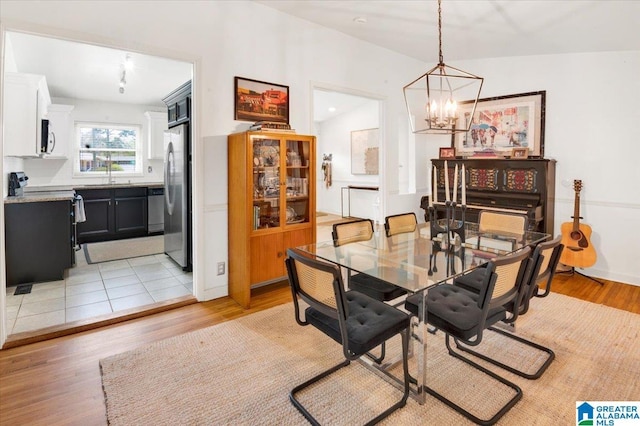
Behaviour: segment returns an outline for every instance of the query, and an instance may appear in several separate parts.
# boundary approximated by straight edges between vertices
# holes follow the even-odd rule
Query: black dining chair
[[[502,362],[463,345],[459,345],[457,348],[522,377],[529,379],[537,379],[544,373],[555,358],[555,353],[549,348],[514,334],[516,322],[519,316],[526,314],[529,309],[530,300],[534,297],[545,297],[549,294],[553,278],[564,246],[560,243],[563,237],[559,236],[554,239],[537,245],[530,260],[531,266],[530,278],[522,287],[517,301],[504,305],[509,314],[502,322],[508,325],[512,331],[506,330],[492,326],[490,330],[544,353],[544,360],[535,371],[530,372]],[[481,289],[479,285],[485,272],[483,268],[478,268],[468,275],[457,278],[453,283],[476,293]],[[539,288],[544,285],[544,289]]]
[[[357,273],[353,274],[348,270],[347,281],[347,285],[351,290],[355,290],[367,295],[379,301],[386,302],[393,300],[405,295],[407,292],[403,289],[366,273]],[[369,219],[359,219],[349,222],[334,224],[332,232],[334,246],[338,247],[347,244],[362,241],[368,241],[373,237],[374,231],[373,221]],[[384,360],[386,352],[386,346],[384,343],[381,347],[379,356],[369,353],[366,355],[379,364]]]
[[[488,241],[482,242],[482,240],[492,240],[492,234],[500,234],[500,241],[511,242],[511,249],[513,250],[518,242],[523,238],[528,226],[528,217],[522,214],[507,212],[500,212],[488,210],[481,210],[478,215],[478,225],[477,248],[479,248],[484,244],[490,244]]]
[[[393,300],[406,294],[406,290],[364,273],[354,273],[347,276],[347,284],[350,289],[358,291],[380,301],[388,301]],[[370,240],[374,235],[373,221],[369,219],[360,219],[354,221],[343,223],[334,224],[332,233],[334,244],[337,247],[350,243]]]
[[[387,238],[402,233],[410,233],[415,231],[417,227],[417,219],[415,213],[406,213],[394,215],[389,216],[385,217],[385,225],[384,225]]]
[[[517,385],[453,350],[451,343],[452,338],[457,345],[462,343],[469,346],[479,346],[483,339],[484,330],[508,317],[504,305],[517,300],[521,287],[529,278],[529,261],[530,247],[526,248],[516,253],[492,259],[484,268],[485,272],[478,292],[469,291],[454,284],[441,284],[429,289],[426,296],[427,310],[427,322],[445,334],[445,343],[449,354],[471,366],[497,381],[512,389],[514,395],[489,419],[481,419],[460,405],[431,388],[425,385],[425,391],[477,424],[487,425],[494,424],[522,398],[522,391]],[[418,315],[424,296],[418,293],[406,298],[405,308],[414,315]]]
[[[315,425],[320,424],[295,396],[300,392],[322,379],[343,368],[396,335],[401,334],[402,348],[403,380],[404,385],[402,397],[366,424],[375,424],[406,404],[409,393],[408,347],[410,316],[401,310],[353,290],[345,291],[341,273],[338,266],[320,260],[296,249],[288,249],[287,254],[286,265],[294,302],[296,322],[302,326],[312,325],[342,346],[344,361],[297,386],[290,393],[290,400],[309,422]],[[304,320],[301,316],[300,299],[308,305],[304,312]],[[361,389],[367,393],[372,389]]]

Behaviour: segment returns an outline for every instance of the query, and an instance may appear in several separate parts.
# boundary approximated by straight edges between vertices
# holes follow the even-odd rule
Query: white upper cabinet
[[[164,159],[164,133],[168,128],[168,117],[166,112],[146,111],[145,116],[147,119],[147,155],[148,159],[156,159],[160,160]]]
[[[48,109],[47,117],[50,121],[51,131],[54,133],[55,143],[53,150],[46,158],[54,159],[63,158],[68,158],[71,154],[74,141],[74,129],[71,112],[74,108],[74,105],[51,104]]]
[[[4,74],[5,81],[4,92],[4,156],[37,157],[40,152],[41,130],[41,119],[45,118],[51,101],[47,86],[45,77],[41,75],[8,72]]]

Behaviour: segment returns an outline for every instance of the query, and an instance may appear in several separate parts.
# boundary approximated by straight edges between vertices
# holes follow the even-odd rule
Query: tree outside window
[[[140,134],[139,127],[135,126],[117,125],[109,124],[107,125],[81,123],[77,124],[77,135],[79,144],[77,168],[81,174],[105,174],[110,163],[112,174],[132,174],[141,172],[141,156],[139,152],[140,146],[139,140]]]

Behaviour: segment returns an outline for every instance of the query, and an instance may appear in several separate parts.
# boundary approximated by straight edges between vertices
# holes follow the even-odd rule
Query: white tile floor
[[[86,261],[83,250],[76,251],[76,266],[66,271],[65,280],[34,284],[30,294],[14,295],[16,286],[7,287],[6,298],[8,330],[10,334],[35,330],[50,326],[57,325],[168,300],[193,293],[192,273],[186,273],[164,254],[129,259],[90,265]],[[331,239],[331,225],[323,226],[323,222],[331,222],[341,218],[331,214],[317,218],[317,241],[326,241]]]
[[[50,326],[62,324],[163,301],[193,293],[192,273],[186,273],[164,254],[87,265],[83,250],[76,252],[76,266],[66,271],[64,280],[34,284],[30,294],[14,295],[16,286],[7,287],[6,299],[9,334],[35,330]]]

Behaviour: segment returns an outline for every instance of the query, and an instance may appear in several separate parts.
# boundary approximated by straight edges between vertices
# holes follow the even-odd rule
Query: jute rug
[[[156,254],[163,253],[164,249],[164,235],[158,235],[156,236],[147,237],[92,243],[85,243],[83,246],[87,262],[91,264]]]
[[[113,425],[240,425],[299,425],[308,424],[287,399],[291,388],[342,359],[341,348],[312,327],[300,327],[294,321],[292,303],[239,319],[165,340],[100,361],[109,423]],[[542,378],[531,382],[493,367],[494,371],[515,382],[523,389],[524,397],[499,423],[506,425],[558,425],[575,424],[576,401],[595,400],[639,400],[640,393],[640,315],[634,314],[552,293],[548,298],[533,300],[531,310],[519,320],[518,334],[554,348],[557,357]],[[322,424],[359,425],[381,411],[400,393],[380,377],[356,362],[300,396]],[[442,332],[428,338],[428,384],[453,397],[458,396],[481,416],[486,408],[504,402],[505,392],[482,376],[469,371],[466,365],[446,354]],[[449,425],[470,424],[467,420],[429,395],[424,406],[410,398],[406,406],[385,420],[384,424],[420,424]],[[515,352],[514,357],[533,359],[524,349],[516,350],[492,333],[480,344],[490,350]]]

